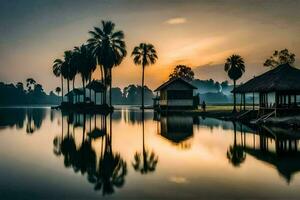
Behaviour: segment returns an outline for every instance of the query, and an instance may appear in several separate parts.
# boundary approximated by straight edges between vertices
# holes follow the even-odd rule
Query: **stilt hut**
[[[289,64],[283,64],[261,75],[254,78],[239,86],[233,91],[241,95],[241,106],[245,111],[246,99],[246,94],[250,94],[254,96],[252,102],[247,102],[252,104],[252,109],[255,110],[255,95],[259,94],[258,95],[259,102],[258,105],[259,113],[264,114],[272,112],[275,112],[275,114],[284,114],[292,112],[300,112],[300,110],[298,98],[300,94],[300,70],[294,67]]]
[[[105,90],[105,86],[104,85],[101,81],[95,80],[92,81],[85,87],[94,91],[94,102],[96,106],[97,102],[97,98],[96,100],[97,93],[100,93],[100,102],[101,106],[105,101],[104,102],[104,98],[106,98],[104,94]],[[92,99],[91,96],[90,98]]]
[[[77,103],[84,102],[83,99],[84,93],[83,89],[79,89],[75,88],[71,91],[69,92],[64,96],[69,97],[67,98],[71,101],[69,103],[75,104]]]

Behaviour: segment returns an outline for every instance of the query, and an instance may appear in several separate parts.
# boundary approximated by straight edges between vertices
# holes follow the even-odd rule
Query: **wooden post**
[[[245,93],[243,95],[243,110],[245,111],[246,108],[245,107],[246,100]]]
[[[240,96],[240,111],[242,111],[243,103],[243,93],[241,93]]]
[[[253,110],[255,110],[255,100],[254,91],[253,94],[253,101],[252,102]]]

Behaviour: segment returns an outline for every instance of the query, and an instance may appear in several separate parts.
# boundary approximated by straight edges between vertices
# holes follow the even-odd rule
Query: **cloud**
[[[175,18],[171,18],[166,21],[167,24],[174,25],[179,24],[183,24],[187,22],[186,18],[181,17],[177,17]]]

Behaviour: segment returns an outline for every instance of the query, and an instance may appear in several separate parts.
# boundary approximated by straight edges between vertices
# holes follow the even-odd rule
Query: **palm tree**
[[[112,82],[112,67],[120,65],[123,59],[127,54],[123,31],[115,31],[115,24],[110,21],[101,21],[101,27],[94,27],[94,31],[89,31],[92,37],[88,40],[88,44],[90,45],[99,65],[103,67],[104,74],[103,76],[105,85],[109,84],[110,90],[109,99],[110,97],[110,107],[112,104],[111,94]]]
[[[236,81],[242,76],[245,71],[245,66],[243,58],[239,55],[232,55],[226,59],[226,62],[224,68],[226,72],[227,72],[230,79],[233,80],[234,84],[234,88],[233,92],[234,98],[234,105],[233,112],[236,112],[236,95],[235,91],[236,85]]]
[[[64,52],[64,58],[61,69],[61,73],[64,78],[67,79],[67,90],[69,94],[70,90],[70,80],[74,79],[73,78],[73,73],[71,72],[72,68],[71,70],[72,64],[72,56],[73,52],[69,50]],[[68,96],[68,101],[70,101],[70,96]]]
[[[61,99],[62,97],[62,103],[63,101],[63,95],[64,97],[63,90],[63,77],[62,72],[63,60],[59,59],[56,59],[54,62],[54,64],[52,68],[53,68],[52,71],[53,69],[53,74],[57,77],[59,77],[60,75],[61,79],[61,88],[62,94]]]
[[[87,45],[82,45],[79,47],[75,47],[74,54],[74,60],[76,63],[77,69],[79,74],[80,73],[81,74],[82,82],[84,93],[84,100],[86,99],[85,84],[86,81],[90,79],[92,73],[95,71],[96,67],[96,62],[90,49]]]
[[[153,45],[152,44],[140,43],[139,46],[136,46],[133,51],[132,54],[134,62],[137,65],[142,65],[142,108],[144,108],[144,70],[146,66],[150,65],[155,63],[158,57],[155,49]]]

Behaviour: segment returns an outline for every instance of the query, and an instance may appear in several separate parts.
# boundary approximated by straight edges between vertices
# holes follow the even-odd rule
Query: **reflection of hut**
[[[253,105],[253,111],[254,109],[254,99],[255,93],[259,93],[259,109],[262,114],[267,112],[274,111],[279,114],[282,113],[287,113],[286,110],[294,111],[298,110],[298,100],[297,96],[300,95],[300,87],[299,83],[300,77],[300,70],[287,64],[283,64],[265,73],[250,80],[236,88],[235,91],[236,93],[241,94],[242,102],[245,111],[246,98],[245,97],[246,94],[253,94],[253,101],[251,102]]]
[[[298,146],[300,137],[291,137],[284,132],[289,132],[281,129],[269,127],[259,128],[259,132],[253,134],[257,134],[259,138],[259,141],[256,141],[254,135],[253,140],[246,140],[246,134],[244,134],[244,144],[236,145],[240,148],[246,153],[252,156],[258,160],[266,163],[272,166],[277,169],[278,173],[289,183],[291,180],[294,174],[300,171],[300,152]]]
[[[68,97],[69,101],[74,104],[77,103],[83,102],[84,94],[84,93],[83,89],[79,89],[75,88],[71,91],[69,92],[64,96]]]
[[[97,103],[97,99],[96,99],[98,92],[100,95],[100,104],[103,104],[104,100],[103,98],[105,98],[104,94],[105,88],[104,84],[101,81],[95,80],[91,81],[86,87],[86,88],[94,91],[94,101],[96,105]]]
[[[191,109],[195,107],[194,100],[196,97],[193,96],[193,91],[197,88],[188,82],[180,78],[174,78],[164,83],[155,90],[155,92],[159,92],[159,97],[157,97],[153,99],[154,103],[154,107],[157,108],[158,107],[162,109],[170,109],[174,108],[179,109]]]
[[[193,117],[189,116],[169,116],[165,117],[161,117],[160,122],[160,133],[158,133],[167,139],[177,144],[182,142],[192,137],[193,133]]]

